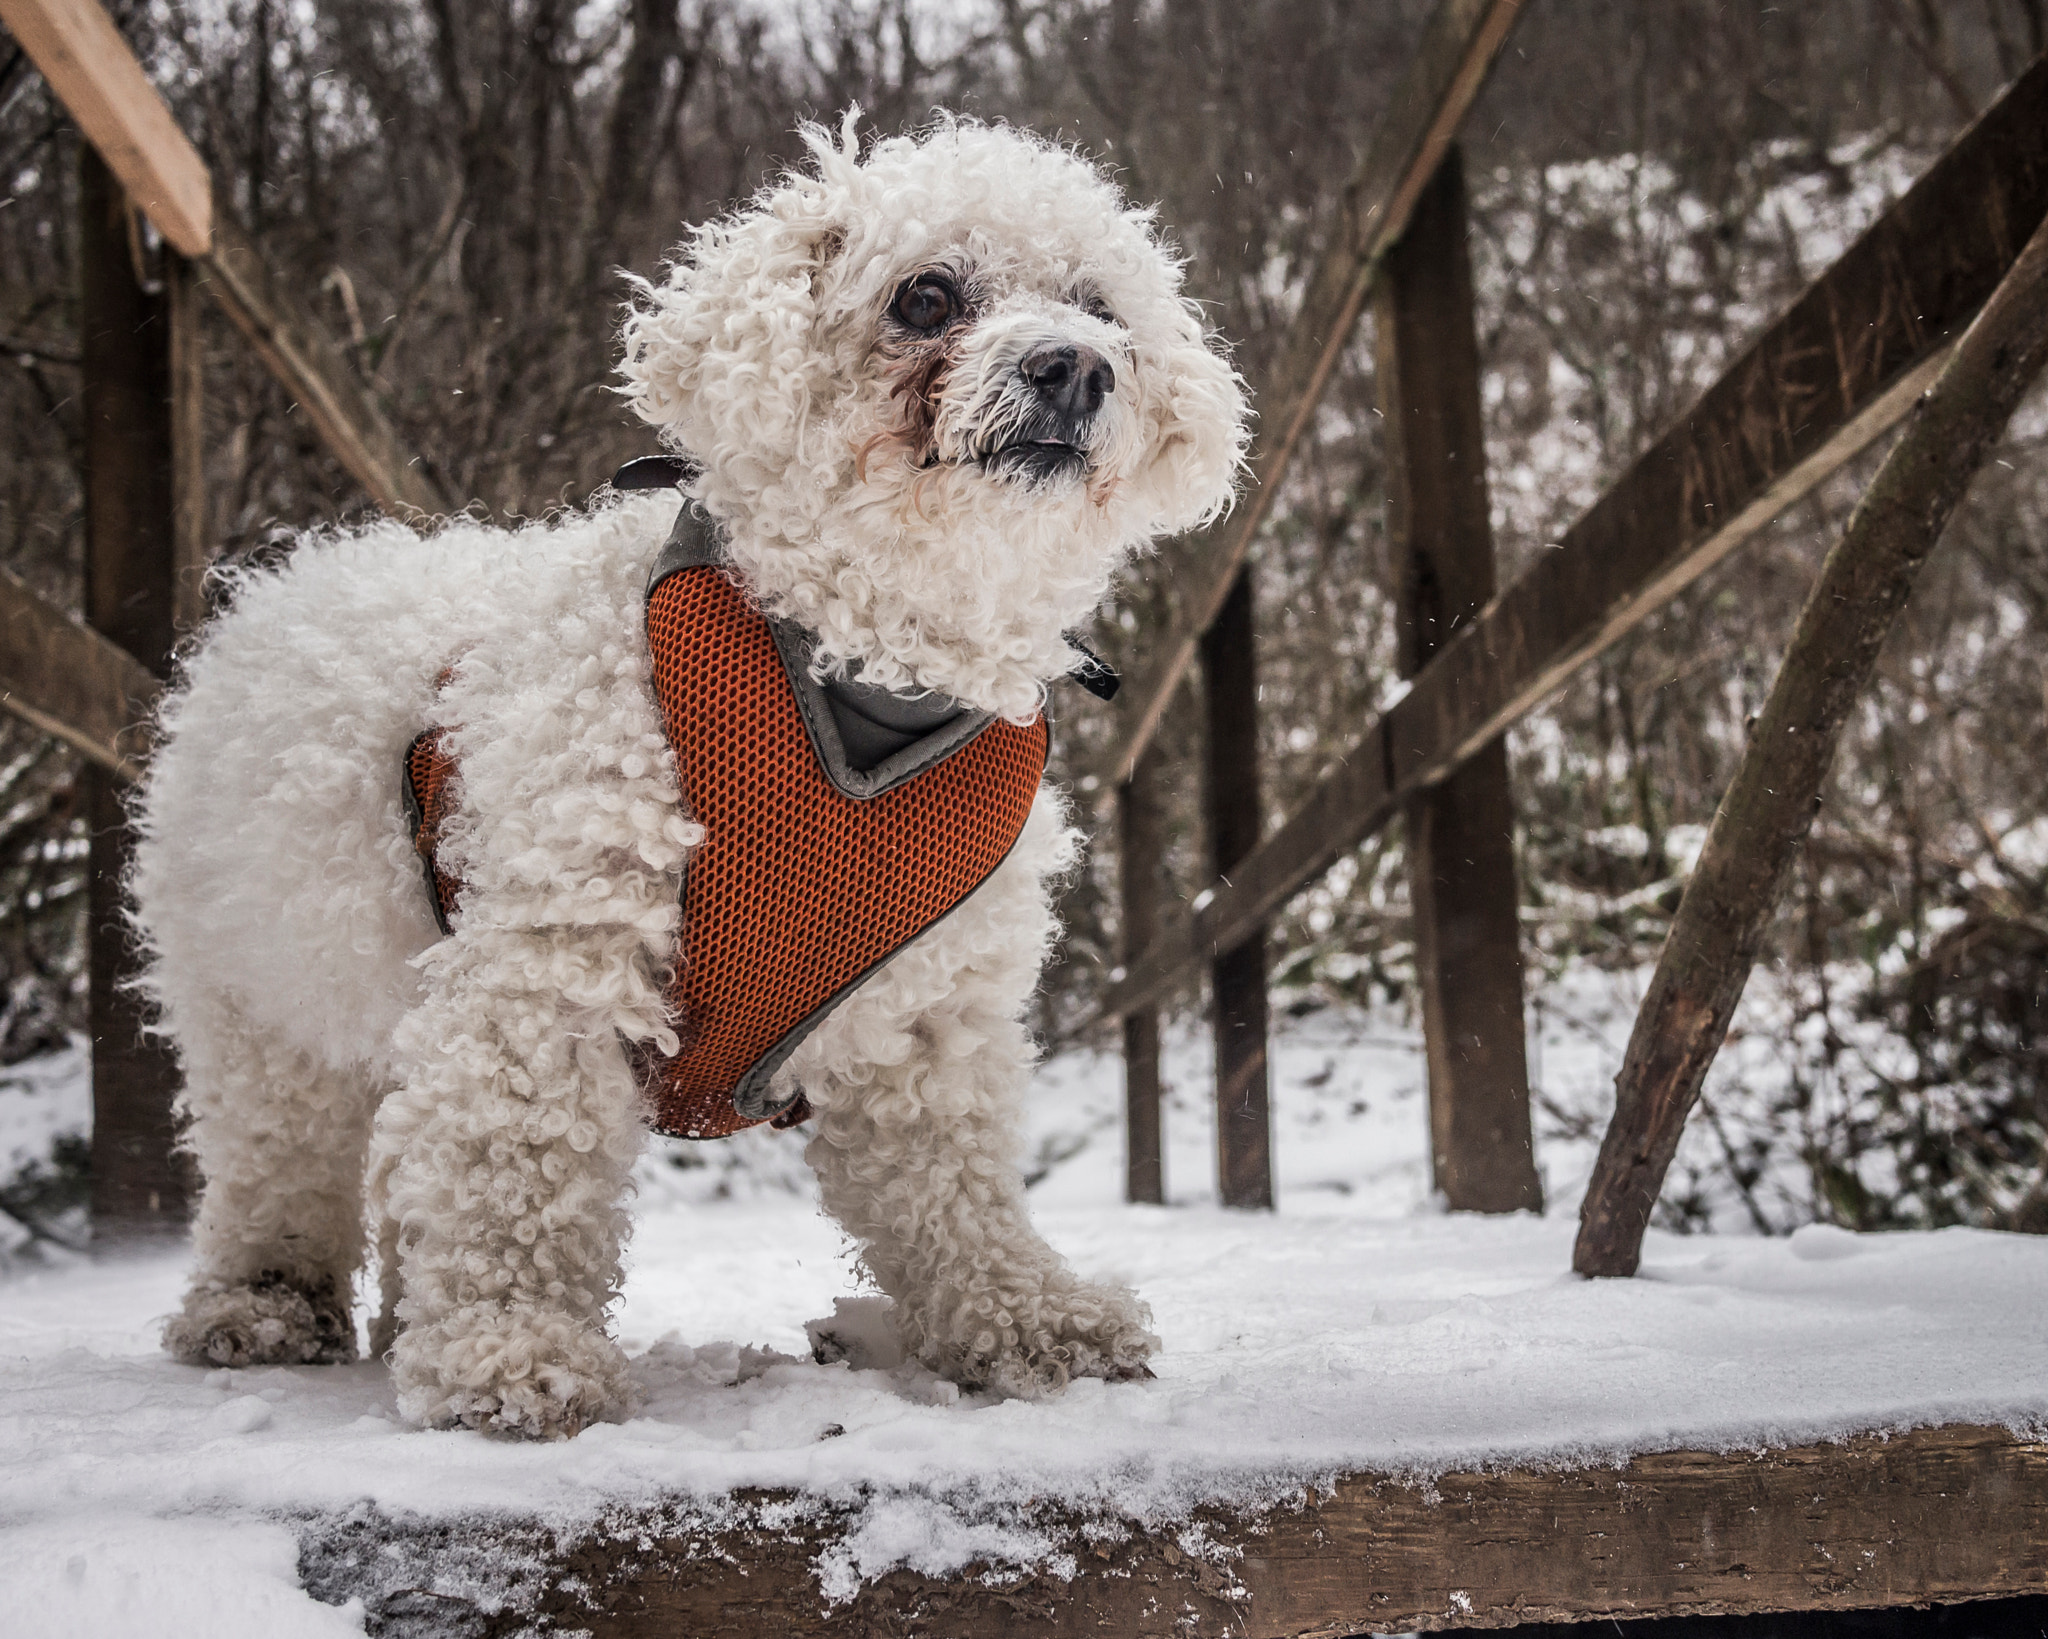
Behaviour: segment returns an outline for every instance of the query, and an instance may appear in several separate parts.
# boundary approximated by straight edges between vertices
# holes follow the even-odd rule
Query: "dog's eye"
[[[937,332],[957,315],[959,304],[956,294],[943,282],[929,277],[915,280],[899,294],[893,306],[894,316],[910,328],[926,333]]]
[[[1088,315],[1105,323],[1120,327],[1120,322],[1105,300],[1098,296],[1092,296],[1084,303],[1084,310]]]

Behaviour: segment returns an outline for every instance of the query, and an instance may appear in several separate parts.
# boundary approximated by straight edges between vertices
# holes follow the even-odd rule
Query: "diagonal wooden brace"
[[[1832,549],[1800,615],[1787,654],[1674,917],[1617,1078],[1617,1105],[1583,1202],[1573,1268],[1587,1276],[1633,1276],[1650,1215],[1689,1113],[1723,1041],[1796,854],[1816,815],[1841,731],[1928,556],[2026,391],[2048,362],[2048,221],[2044,221],[1957,346],[1859,503],[1841,540]]]

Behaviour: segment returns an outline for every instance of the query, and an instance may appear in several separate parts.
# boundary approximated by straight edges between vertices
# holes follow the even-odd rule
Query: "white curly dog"
[[[234,576],[229,607],[187,657],[140,800],[133,897],[155,1008],[183,1063],[189,1142],[205,1177],[191,1290],[164,1335],[171,1353],[198,1363],[341,1362],[357,1354],[351,1291],[374,1224],[383,1278],[371,1348],[392,1362],[402,1413],[418,1422],[558,1437],[631,1408],[627,1365],[605,1322],[620,1289],[630,1178],[648,1114],[631,1048],[676,1040],[663,985],[676,956],[685,860],[705,834],[685,803],[651,687],[643,595],[677,510],[674,491],[602,497],[591,509],[509,531],[454,517],[426,536],[393,521],[305,538],[283,566]],[[1087,162],[1023,133],[950,119],[860,153],[850,117],[838,137],[807,129],[811,159],[730,218],[695,230],[662,284],[639,287],[621,366],[632,404],[695,469],[687,488],[725,533],[730,571],[759,608],[813,633],[814,671],[1029,723],[1078,656],[1061,635],[1090,616],[1131,554],[1225,509],[1244,456],[1246,403],[1150,221]],[[1128,1289],[1080,1279],[1028,1223],[1018,1116],[1035,1054],[1022,1018],[1055,926],[1047,889],[1077,854],[1058,792],[1041,787],[1020,841],[979,891],[896,955],[802,1043],[780,1073],[816,1111],[806,1156],[915,1358],[955,1381],[1020,1396],[1056,1391],[1070,1376],[1138,1376],[1155,1347],[1149,1312]],[[409,742],[445,726],[462,773],[443,841],[465,884],[452,934],[436,927],[399,791]]]

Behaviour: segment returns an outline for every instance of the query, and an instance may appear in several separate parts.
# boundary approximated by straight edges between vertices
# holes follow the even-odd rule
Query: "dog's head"
[[[1014,130],[946,119],[921,137],[884,140],[860,156],[850,116],[839,137],[807,129],[814,169],[785,177],[739,214],[696,231],[662,284],[645,286],[626,327],[624,371],[636,409],[704,468],[696,492],[732,528],[734,553],[764,605],[815,630],[825,665],[854,663],[883,687],[934,689],[1019,719],[1036,711],[1046,682],[1073,664],[1060,635],[1101,601],[1118,566],[1155,539],[1206,522],[1229,504],[1246,437],[1242,384],[1212,344],[1148,213],[1130,208],[1103,174],[1071,153]]]

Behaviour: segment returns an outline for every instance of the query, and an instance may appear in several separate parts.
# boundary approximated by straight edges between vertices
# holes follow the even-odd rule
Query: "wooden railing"
[[[1217,873],[1182,915],[1126,915],[1126,959],[1102,998],[1096,1020],[1123,1019],[1127,1043],[1157,1032],[1149,1014],[1174,985],[1262,939],[1270,917],[1365,839],[1497,745],[1504,731],[1610,646],[1653,615],[1901,419],[1936,374],[1952,342],[1990,295],[2048,208],[2048,58],[2037,62],[1584,513],[1555,548],[1469,617],[1451,610],[1452,635],[1419,669],[1409,692],[1349,744],[1282,826]],[[1446,1135],[1487,1126],[1463,1120],[1437,1069],[1444,1028],[1425,1005],[1437,1174],[1486,1166],[1484,1154],[1442,1154]],[[1132,751],[1145,745],[1160,704],[1141,688],[1133,719],[1102,768],[1137,774],[1119,792],[1127,808],[1140,797],[1147,771]],[[1130,1069],[1134,1146],[1156,1144],[1148,1063]],[[1445,559],[1472,548],[1441,518],[1406,549]],[[1488,1046],[1503,1063],[1520,1058],[1520,1013],[1493,1017]],[[1206,613],[1217,561],[1242,558],[1206,547],[1195,557],[1193,610]],[[1381,376],[1400,383],[1389,421],[1409,420],[1418,383],[1382,357]],[[1255,780],[1255,740],[1241,734],[1229,777]],[[1468,985],[1470,973],[1424,972],[1422,984]],[[1178,628],[1157,674],[1177,681]],[[1229,1046],[1238,1062],[1265,1051],[1240,1039]],[[1278,454],[1254,463],[1262,480],[1286,463]],[[1417,892],[1417,917],[1425,924],[1442,913]],[[1233,1171],[1228,1127],[1220,1122],[1225,1178]],[[1424,924],[1416,937],[1426,965],[1435,929]],[[1133,1175],[1156,1173],[1156,1161],[1133,1154]],[[1287,426],[1299,426],[1304,407],[1289,400]],[[1270,1200],[1270,1181],[1237,1194]],[[1219,1027],[1219,1088],[1229,1079]],[[1470,1094],[1499,1102],[1500,1082]]]
[[[326,328],[297,301],[258,245],[221,201],[200,158],[97,0],[0,0],[0,14],[112,173],[133,207],[151,219],[167,243],[172,282],[208,294],[246,337],[340,462],[380,505],[399,514],[446,512],[450,502],[430,473],[406,448]],[[152,670],[130,656],[112,657],[61,610],[12,578],[0,587],[0,707],[67,741],[99,765],[126,779],[137,771],[134,738],[155,696],[134,675]],[[203,554],[204,520],[189,476],[178,499],[178,559]],[[198,422],[197,372],[168,367],[173,393],[161,413],[188,427]],[[196,613],[190,584],[180,584],[177,601]],[[171,337],[150,332],[135,344],[169,346]],[[180,564],[181,582],[193,581],[192,564]]]
[[[337,343],[300,303],[218,196],[207,169],[98,0],[0,0],[2,19],[89,139],[80,152],[80,371],[84,429],[86,567],[83,623],[12,576],[0,575],[0,708],[69,743],[88,759],[82,782],[92,850],[88,870],[88,954],[94,1093],[92,1207],[95,1238],[183,1231],[188,1175],[174,1153],[171,1107],[178,1071],[165,1046],[147,1034],[129,977],[136,956],[124,922],[121,887],[132,842],[117,786],[141,771],[150,716],[176,641],[203,616],[202,575],[212,556],[205,515],[198,293],[204,291],[243,333],[337,458],[379,504],[400,515],[447,511],[449,504],[429,472],[407,451]],[[140,265],[136,212],[152,222],[165,242],[149,278]]]
[[[1093,768],[1120,792],[1126,958],[1097,1015],[1123,1021],[1134,1199],[1159,1199],[1158,1000],[1206,963],[1216,1006],[1221,1193],[1237,1206],[1272,1203],[1266,1067],[1265,927],[1281,906],[1399,812],[1408,816],[1437,1182],[1454,1205],[1503,1210],[1535,1204],[1522,1034],[1504,731],[1583,666],[1658,610],[1902,417],[2048,209],[2048,62],[2037,63],[1520,578],[1494,595],[1456,135],[1516,17],[1520,0],[1441,0],[1336,214],[1336,226],[1260,396],[1261,425],[1244,502],[1173,560],[1184,587],[1173,623],[1128,687],[1118,736]],[[209,292],[370,495],[395,512],[445,511],[448,499],[400,441],[338,344],[295,300],[215,194],[210,177],[95,0],[0,0],[4,19],[77,119],[132,202],[166,238],[170,322],[137,334],[172,387],[163,425],[123,432],[171,454],[154,599],[192,621],[204,530],[197,480],[198,372],[191,367],[190,293]],[[1356,738],[1277,831],[1261,835],[1250,552],[1369,299],[1378,309],[1407,695]],[[88,496],[88,556],[100,585],[83,626],[18,581],[0,577],[0,707],[68,741],[115,778],[132,778],[169,644],[105,627],[92,608],[123,606],[119,577],[143,562],[132,539],[100,555]],[[1198,652],[1208,725],[1206,790],[1213,879],[1190,913],[1167,915],[1155,872],[1159,847],[1151,738]],[[94,961],[122,959],[114,939]],[[1449,852],[1461,870],[1432,869]]]

